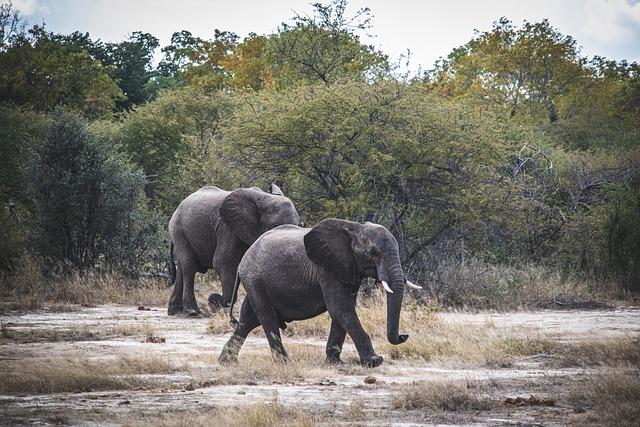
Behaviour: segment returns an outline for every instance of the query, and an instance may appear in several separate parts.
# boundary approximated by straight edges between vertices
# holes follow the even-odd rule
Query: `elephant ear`
[[[307,256],[316,264],[325,269],[333,273],[337,278],[349,280],[355,276],[355,261],[351,244],[351,239],[349,231],[350,222],[336,219],[325,219],[307,233],[304,237],[304,243]]]
[[[260,212],[256,202],[256,196],[251,189],[238,189],[229,194],[225,199],[219,210],[222,219],[235,233],[243,242],[250,245],[261,235]]]

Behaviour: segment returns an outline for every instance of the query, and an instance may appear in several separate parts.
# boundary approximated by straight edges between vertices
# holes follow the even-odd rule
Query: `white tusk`
[[[381,283],[385,291],[389,293],[393,293],[393,292],[388,285],[384,280],[381,280]]]
[[[420,286],[416,285],[411,282],[407,280],[406,283],[405,283],[408,288],[413,289],[419,290],[424,289]]]

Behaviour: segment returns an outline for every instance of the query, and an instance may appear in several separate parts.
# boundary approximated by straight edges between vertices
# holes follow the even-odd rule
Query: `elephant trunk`
[[[408,336],[399,334],[399,327],[401,308],[403,299],[405,284],[405,280],[398,255],[396,254],[384,258],[378,267],[378,272],[379,280],[387,282],[392,293],[387,291],[387,337],[389,342],[395,345],[400,344],[406,341]]]

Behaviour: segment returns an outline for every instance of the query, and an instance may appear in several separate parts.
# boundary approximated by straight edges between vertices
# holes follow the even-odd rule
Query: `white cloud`
[[[31,15],[38,10],[38,5],[36,0],[13,0],[13,4],[14,8],[24,15]]]
[[[28,16],[35,14],[37,12],[45,15],[50,13],[50,7],[46,4],[39,4],[38,0],[12,0],[13,7],[17,10],[23,15]]]
[[[584,32],[588,35],[593,37],[597,40],[604,42],[627,42],[637,40],[640,35],[640,2],[628,0],[588,0],[585,4],[585,15]]]

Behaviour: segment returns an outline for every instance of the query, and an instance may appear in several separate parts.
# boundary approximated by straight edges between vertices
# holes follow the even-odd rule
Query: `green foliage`
[[[89,130],[85,121],[78,116],[56,109],[52,114],[52,122],[45,141],[38,149],[38,157],[35,174],[35,198],[38,226],[38,243],[40,255],[51,261],[82,269],[93,268],[99,265],[131,268],[140,264],[138,247],[144,252],[144,242],[140,242],[140,235],[151,235],[145,222],[144,203],[142,189],[146,180],[141,173],[133,169],[109,146],[100,142]]]
[[[118,109],[129,109],[134,105],[139,105],[152,98],[154,89],[150,81],[156,73],[153,69],[152,63],[154,52],[160,46],[157,38],[147,33],[139,32],[133,32],[127,41],[119,43],[109,43],[100,47],[103,51],[101,60],[106,65],[110,65],[116,67],[113,75],[124,95],[123,99],[118,100],[117,105]]]
[[[36,27],[29,30],[28,35],[16,37],[10,45],[0,52],[0,97],[10,100],[19,105],[28,106],[42,112],[49,112],[58,105],[63,105],[81,112],[88,118],[94,118],[104,116],[112,112],[116,101],[122,98],[122,93],[111,77],[112,69],[93,59],[87,51],[78,47],[76,43],[70,42],[63,37],[45,31],[43,27]]]
[[[156,101],[145,105],[133,111],[125,117],[119,132],[119,139],[125,151],[135,165],[141,168],[149,179],[146,188],[147,196],[169,216],[181,200],[196,189],[207,184],[216,184],[223,187],[231,184],[229,177],[233,172],[224,167],[219,155],[220,148],[218,144],[222,130],[222,124],[233,108],[233,99],[223,91],[210,94],[197,87],[176,91],[163,92]]]
[[[430,75],[441,91],[454,96],[469,96],[493,105],[501,109],[510,117],[524,114],[536,120],[555,122],[558,118],[558,100],[576,85],[580,85],[585,74],[584,59],[579,57],[575,40],[562,34],[545,20],[539,23],[525,22],[522,27],[516,29],[509,20],[503,18],[496,22],[491,31],[480,33],[464,46],[453,51],[445,61],[441,61]]]
[[[166,253],[165,236],[166,220],[184,197],[203,185],[265,187],[275,180],[293,200],[309,226],[328,216],[383,223],[396,235],[408,273],[433,285],[475,280],[473,274],[458,276],[475,265],[515,268],[532,265],[619,282],[636,291],[640,280],[638,220],[640,169],[640,67],[635,63],[583,57],[575,40],[544,21],[517,26],[504,18],[449,54],[421,79],[410,82],[392,77],[387,56],[359,40],[371,27],[368,7],[349,15],[347,0],[334,0],[325,4],[313,4],[311,15],[297,14],[269,35],[251,34],[242,40],[232,32],[216,30],[208,40],[184,31],[174,33],[156,70],[151,63],[159,42],[151,34],[135,32],[122,43],[102,43],[83,33],[55,34],[35,25],[31,30],[10,5],[0,6],[0,96],[12,103],[0,107],[0,225],[8,231],[0,245],[0,269],[10,268],[14,259],[35,246],[42,255],[82,268],[108,266],[134,271],[147,267],[157,269]],[[515,278],[499,289],[519,289]],[[497,288],[486,282],[487,296]]]
[[[4,231],[3,237],[0,241],[0,270],[4,270],[12,267],[16,259],[23,255],[31,237],[33,226],[32,212],[33,208],[33,188],[30,175],[33,171],[35,151],[38,142],[45,133],[46,120],[41,116],[17,107],[5,105],[0,105],[0,228]]]
[[[299,82],[321,82],[327,85],[346,77],[362,81],[385,73],[388,69],[387,57],[373,48],[360,43],[357,32],[367,30],[370,26],[371,17],[369,8],[360,9],[352,16],[346,16],[347,0],[335,0],[326,5],[319,3],[313,4],[314,12],[311,16],[303,15],[296,15],[291,24],[283,23],[276,34],[271,37],[266,52],[279,88],[289,87]]]
[[[640,188],[625,186],[613,188],[610,193],[611,201],[605,206],[605,220],[603,231],[606,251],[606,262],[618,276],[624,277],[624,283],[627,288],[634,291],[640,291]]]
[[[502,18],[490,31],[479,33],[467,44],[453,51],[446,60],[437,61],[435,68],[425,76],[437,93],[452,98],[469,98],[508,117],[527,123],[536,124],[552,135],[556,142],[568,147],[585,149],[612,145],[629,146],[638,142],[637,115],[627,113],[638,109],[633,100],[638,76],[638,64],[619,63],[596,56],[591,62],[579,55],[579,48],[574,39],[561,33],[546,20],[538,23],[526,22],[517,29],[508,19]]]
[[[177,32],[172,35],[171,44],[163,48],[164,57],[159,65],[159,69],[164,79],[159,84],[177,83],[198,86],[209,91],[219,90],[226,86],[229,75],[222,65],[223,60],[236,47],[238,36],[231,32],[215,29],[213,40],[205,40],[194,36],[188,31]]]
[[[174,85],[187,85],[198,86],[208,91],[230,88],[260,90],[267,87],[287,88],[298,83],[319,82],[330,84],[342,78],[351,78],[363,81],[377,78],[388,74],[389,67],[386,56],[372,47],[361,44],[357,33],[368,29],[370,24],[370,13],[368,8],[360,9],[353,17],[346,14],[347,0],[336,0],[326,5],[317,3],[313,5],[314,13],[310,16],[296,15],[291,23],[283,23],[276,33],[266,36],[251,34],[240,43],[236,34],[226,31],[215,30],[213,41],[199,38],[184,30],[173,34],[170,45],[163,48],[164,57],[159,66],[161,77],[153,82],[159,87],[170,87]]]
[[[287,183],[289,194],[308,221],[312,223],[328,216],[377,221],[387,225],[397,236],[408,260],[433,240],[456,229],[477,229],[487,214],[487,206],[495,195],[489,182],[500,182],[499,170],[512,143],[508,139],[509,131],[491,116],[460,104],[456,104],[431,96],[420,84],[408,87],[393,82],[370,85],[364,83],[348,82],[331,86],[302,86],[286,92],[268,91],[246,96],[226,134],[230,157],[265,182],[276,177]]]

